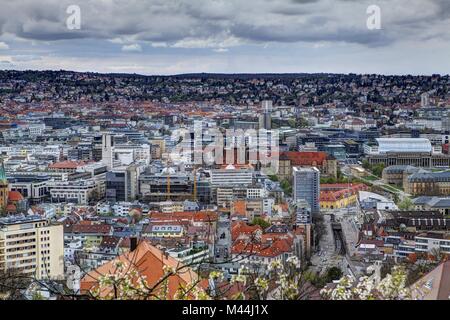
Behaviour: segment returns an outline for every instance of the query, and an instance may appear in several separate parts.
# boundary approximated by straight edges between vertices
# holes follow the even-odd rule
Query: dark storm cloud
[[[150,0],[146,1],[132,0],[46,0],[42,1],[28,0],[2,0],[0,15],[0,33],[13,35],[23,39],[47,41],[82,38],[115,40],[130,43],[140,41],[152,43],[164,43],[168,46],[183,47],[224,47],[242,44],[273,42],[342,42],[355,43],[370,46],[380,46],[415,37],[423,39],[448,37],[448,20],[450,16],[450,0],[381,0],[377,1],[335,0],[186,0]],[[374,32],[366,28],[366,7],[374,3],[380,5],[382,12],[383,31]],[[65,23],[67,18],[66,9],[71,4],[80,5],[82,17],[82,26],[80,30],[68,30]]]

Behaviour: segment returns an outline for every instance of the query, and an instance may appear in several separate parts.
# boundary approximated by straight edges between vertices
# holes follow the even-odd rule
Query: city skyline
[[[172,304],[157,303],[166,316],[277,316],[291,304],[275,304],[274,300],[297,300],[308,307],[308,300],[383,300],[450,300],[450,58],[450,2],[446,0],[111,0],[0,0],[0,300],[77,300],[84,303],[97,300],[170,300]],[[102,308],[103,314],[116,307]]]

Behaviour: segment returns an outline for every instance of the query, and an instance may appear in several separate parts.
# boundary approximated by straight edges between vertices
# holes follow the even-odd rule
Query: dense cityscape
[[[150,317],[157,319],[272,319],[330,315],[329,319],[379,317],[406,318],[429,317],[431,306],[450,300],[450,1],[444,0],[109,0],[0,0],[0,307],[2,316],[65,318],[69,316],[112,318]]]
[[[213,299],[286,300],[393,299],[448,300],[450,296],[450,167],[450,76],[388,76],[369,74],[188,74],[172,76],[148,76],[133,74],[107,74],[61,71],[4,71],[0,71],[0,293],[4,299]]]

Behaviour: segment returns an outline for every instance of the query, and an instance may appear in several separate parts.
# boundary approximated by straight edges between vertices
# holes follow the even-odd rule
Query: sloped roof
[[[413,298],[421,299],[426,300],[450,300],[450,260],[442,263],[411,286]]]
[[[153,221],[161,220],[162,221],[176,221],[191,220],[195,222],[214,222],[218,220],[218,215],[216,212],[208,211],[196,211],[198,212],[190,211],[185,212],[163,213],[157,212],[151,213],[150,218]]]
[[[251,226],[242,221],[235,221],[237,222],[232,222],[231,232],[232,238],[233,241],[240,237],[239,236],[243,235],[247,236],[255,234],[258,231],[262,232],[262,228],[258,225],[255,225]]]
[[[24,199],[24,198],[20,192],[16,191],[9,191],[8,196],[8,200],[11,201],[15,202],[16,201],[20,201]]]
[[[49,165],[50,170],[51,169],[75,169],[79,167],[83,166],[87,163],[83,161],[75,161],[65,160],[67,161],[57,162]]]
[[[119,262],[129,265],[129,271],[136,271],[142,277],[146,279],[148,287],[156,286],[153,293],[157,294],[163,290],[163,284],[157,284],[165,275],[164,267],[168,267],[174,270],[180,269],[183,265],[173,257],[164,254],[164,252],[153,246],[148,241],[141,241],[134,251],[126,253],[90,272],[83,277],[81,281],[81,293],[88,293],[90,289],[98,288],[100,277],[107,274],[114,274],[117,272],[116,263]],[[198,281],[199,277],[191,268],[185,267],[180,271],[168,277],[168,298],[173,299],[181,285],[185,286]],[[114,288],[105,286],[100,293],[100,296],[104,297],[111,293]],[[203,280],[196,286],[200,289],[205,289],[207,285]]]
[[[247,255],[251,255],[263,257],[276,257],[283,253],[292,252],[292,246],[289,239],[277,239],[272,242],[253,243],[248,243],[248,241],[243,240],[239,240],[233,245],[231,250],[233,254]]]
[[[70,233],[87,234],[109,234],[113,229],[114,228],[110,225],[104,224],[73,224],[75,225],[66,226],[64,232]]]

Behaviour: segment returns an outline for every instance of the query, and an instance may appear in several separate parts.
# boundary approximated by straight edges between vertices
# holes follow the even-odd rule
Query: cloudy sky
[[[82,71],[139,73],[144,74],[173,74],[197,72],[251,73],[272,72],[314,72],[408,74],[450,74],[450,0],[196,0],[0,0],[0,69],[62,69]],[[381,29],[369,29],[367,7],[376,4],[381,10]],[[72,16],[66,10],[71,4],[80,7],[80,29],[67,28],[67,20]]]

